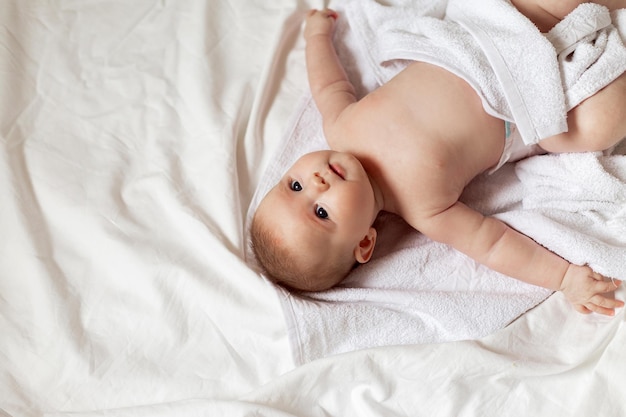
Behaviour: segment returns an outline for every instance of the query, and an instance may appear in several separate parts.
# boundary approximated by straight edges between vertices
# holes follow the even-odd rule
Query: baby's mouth
[[[334,173],[338,176],[343,180],[345,180],[345,174],[340,166],[333,164],[329,164],[329,167],[333,173]]]

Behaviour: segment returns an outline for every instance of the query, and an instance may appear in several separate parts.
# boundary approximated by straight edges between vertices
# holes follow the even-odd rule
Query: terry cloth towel
[[[518,230],[528,235],[551,250],[573,263],[581,265],[587,264],[596,271],[606,276],[626,280],[626,155],[603,156],[600,152],[574,154],[548,155],[527,159],[517,164],[516,173],[526,190],[522,200],[522,210],[503,213],[499,217]]]
[[[384,6],[372,0],[349,0],[345,6],[345,15],[360,44],[359,53],[366,56],[380,84],[384,83],[403,67],[397,63],[404,61],[424,61],[444,67],[467,81],[479,94],[488,113],[507,121],[514,122],[526,144],[533,144],[544,138],[567,130],[566,111],[611,82],[626,69],[626,51],[619,33],[612,23],[606,24],[607,9],[598,5],[586,5],[566,18],[560,28],[547,38],[507,0],[448,0],[444,16],[419,15],[419,2],[409,6],[392,4]],[[560,51],[568,52],[557,59],[557,52],[550,40],[559,41],[569,38],[572,28],[582,25],[587,36],[573,43],[582,49],[575,54],[581,57],[572,60],[570,48]],[[562,69],[568,82],[562,85]],[[593,73],[584,77],[586,68]],[[573,89],[567,96],[563,89]],[[590,44],[594,49],[593,54],[588,51]],[[558,65],[568,64],[564,70]],[[615,20],[622,19],[615,13]]]
[[[554,46],[557,52],[562,81],[566,96],[566,108],[569,110],[605,86],[608,80],[613,80],[626,71],[626,49],[624,45],[626,38],[626,10],[618,10],[610,13],[608,9],[597,4],[585,3],[579,6],[549,32],[546,37]]]

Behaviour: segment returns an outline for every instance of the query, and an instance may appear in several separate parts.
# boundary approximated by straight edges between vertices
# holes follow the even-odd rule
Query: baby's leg
[[[547,138],[539,142],[540,146],[547,151],[556,153],[567,152],[601,151],[609,148],[616,144],[626,137],[626,72],[609,85],[584,101],[568,112],[568,132]]]

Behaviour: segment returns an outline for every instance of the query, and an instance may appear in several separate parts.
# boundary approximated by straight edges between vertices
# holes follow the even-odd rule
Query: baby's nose
[[[328,184],[321,174],[319,172],[315,172],[314,175],[313,179],[315,184],[319,187],[324,189],[328,188],[329,185]]]

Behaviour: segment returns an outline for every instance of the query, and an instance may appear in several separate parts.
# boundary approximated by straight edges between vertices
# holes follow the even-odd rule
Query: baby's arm
[[[337,13],[329,9],[320,11],[312,9],[307,16],[304,34],[306,41],[306,63],[310,88],[317,107],[321,114],[325,129],[328,137],[328,129],[333,126],[339,116],[348,106],[356,101],[354,87],[350,82],[337,56],[332,40],[332,36]]]
[[[592,271],[589,267],[573,265],[497,219],[485,216],[458,202],[449,208],[426,219],[421,226],[421,231],[433,239],[447,243],[481,263],[499,272],[522,281],[554,290],[560,290],[579,312],[584,313],[595,312],[613,316],[615,308],[622,307],[625,303],[602,295],[615,290],[620,281],[604,281],[603,276]]]

